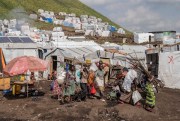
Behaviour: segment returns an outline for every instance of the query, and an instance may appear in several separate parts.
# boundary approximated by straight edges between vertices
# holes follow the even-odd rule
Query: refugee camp
[[[171,17],[177,9],[170,5],[180,5],[179,1],[172,0],[171,4],[167,2],[141,1],[143,0],[125,2],[124,0],[114,0],[110,1],[106,0],[101,1],[75,0],[54,0],[50,1],[42,0],[28,0],[20,1],[2,0],[0,6],[0,110],[0,120],[3,121],[112,121],[180,121],[180,71],[178,71],[180,64],[180,24],[178,22],[179,15],[171,19]],[[169,8],[169,11],[165,10],[165,6]]]

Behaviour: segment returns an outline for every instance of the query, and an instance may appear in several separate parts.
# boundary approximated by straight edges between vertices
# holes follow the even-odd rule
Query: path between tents
[[[153,113],[148,112],[142,108],[137,107],[126,104],[116,104],[112,102],[103,102],[99,100],[95,99],[89,99],[85,102],[75,102],[68,104],[63,105],[59,105],[58,101],[50,98],[50,94],[49,87],[50,82],[42,81],[40,85],[41,85],[42,89],[45,93],[45,95],[41,97],[36,101],[32,101],[32,98],[12,99],[0,98],[0,121],[15,121],[32,120],[37,121],[35,120],[58,121],[71,121],[69,120],[76,121],[93,121],[97,120],[102,121],[139,121],[152,121],[152,119],[155,121],[180,121],[180,100],[179,96],[180,94],[180,90],[172,89],[165,88],[160,90],[156,97],[156,105],[155,112]]]

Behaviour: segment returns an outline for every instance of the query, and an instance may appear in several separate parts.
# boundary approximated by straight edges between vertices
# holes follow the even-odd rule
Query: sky
[[[180,32],[180,0],[79,0],[99,12],[109,18],[116,23],[129,30],[133,32],[142,32],[159,31],[176,30],[174,31]]]

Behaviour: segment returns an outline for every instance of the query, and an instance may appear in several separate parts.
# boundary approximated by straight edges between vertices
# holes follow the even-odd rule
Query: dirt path
[[[166,89],[168,88],[161,89],[157,96],[155,112],[151,113],[146,111],[142,108],[140,108],[126,104],[120,105],[122,104],[116,104],[112,102],[102,102],[96,99],[90,99],[85,102],[74,102],[69,104],[63,105],[59,105],[58,101],[50,98],[49,82],[42,81],[41,84],[41,90],[45,92],[45,95],[41,97],[36,101],[32,101],[32,98],[12,99],[1,98],[0,103],[0,121],[23,121],[25,120],[34,121],[72,121],[127,121],[180,121],[180,90]]]

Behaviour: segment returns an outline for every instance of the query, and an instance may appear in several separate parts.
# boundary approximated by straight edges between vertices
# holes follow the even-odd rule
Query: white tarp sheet
[[[6,62],[7,63],[8,63],[13,59],[17,57],[23,56],[27,55],[25,56],[33,56],[37,57],[38,56],[36,50],[37,49],[3,49],[4,54]]]
[[[160,53],[159,58],[159,78],[163,81],[164,81],[166,87],[173,88],[175,88],[180,89],[180,70],[179,72],[180,64],[180,51],[174,51],[176,52],[172,52]]]

